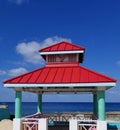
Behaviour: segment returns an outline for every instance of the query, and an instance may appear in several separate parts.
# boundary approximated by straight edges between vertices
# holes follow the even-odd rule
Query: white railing
[[[26,118],[15,118],[13,121],[13,130],[48,130],[48,125],[52,125],[53,127],[54,123],[55,122],[59,122],[68,123],[69,121],[69,130],[107,130],[107,125],[106,121],[94,120],[92,120],[92,118],[88,120],[87,121],[85,117],[84,116],[84,115],[79,114],[75,115],[71,115],[67,114],[66,116],[66,114],[60,115],[58,116],[57,114],[53,115],[51,115],[44,117],[44,115],[38,114],[33,114],[35,115],[24,117]]]
[[[90,117],[87,117],[87,118],[82,114],[78,114],[74,115],[70,114],[49,114],[45,117],[49,120],[53,121],[57,121],[60,122],[58,121],[63,122],[69,122],[70,119],[74,119],[81,120],[90,119]]]
[[[34,118],[29,119],[31,118],[22,118],[21,123],[22,121],[22,126],[23,130],[38,130],[38,124],[39,120]]]
[[[48,123],[46,118],[37,119],[33,118],[27,118],[29,119],[25,118],[21,118],[23,119],[17,118],[19,119],[15,118],[13,121],[13,130],[47,130],[48,128]]]
[[[97,130],[97,121],[95,120],[96,121],[91,120],[88,120],[84,121],[78,121],[78,130]]]
[[[94,120],[81,120],[71,119],[69,122],[69,130],[107,130],[107,122],[106,121]]]

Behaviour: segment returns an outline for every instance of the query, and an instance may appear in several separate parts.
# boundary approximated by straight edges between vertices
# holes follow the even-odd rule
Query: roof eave
[[[36,84],[32,83],[34,84],[30,83],[25,84],[23,83],[19,84],[13,83],[8,83],[4,84],[4,87],[12,88],[19,87],[107,87],[105,88],[109,87],[113,87],[116,86],[116,82],[102,82],[98,83],[56,83],[52,84],[54,83],[42,84],[43,83],[39,84]]]
[[[73,51],[54,51],[44,52],[40,52],[40,55],[45,55],[58,54],[71,54],[80,53],[84,53],[84,50],[73,50],[75,51],[71,50]]]

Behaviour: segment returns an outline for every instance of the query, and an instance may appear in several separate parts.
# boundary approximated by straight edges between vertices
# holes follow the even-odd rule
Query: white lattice
[[[78,122],[79,128],[78,130],[97,130],[97,121],[89,120],[88,121],[86,120],[84,121],[80,121]]]
[[[81,126],[80,125],[79,130],[97,130],[96,126]]]
[[[38,130],[38,121],[36,120],[32,120],[28,119],[30,120],[24,120],[23,123],[23,130]]]
[[[24,130],[38,130],[38,124],[33,124],[35,123],[27,124],[28,123],[24,124]]]

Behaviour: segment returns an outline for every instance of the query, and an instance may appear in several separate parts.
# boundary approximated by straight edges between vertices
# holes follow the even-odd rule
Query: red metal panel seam
[[[65,73],[65,66],[63,72],[63,78],[62,76],[61,81],[63,84],[63,80]]]
[[[54,70],[52,66],[50,69],[49,67],[49,73],[47,74],[45,82],[48,83],[52,83],[53,77],[54,77],[52,71],[54,71],[55,67]],[[55,72],[56,72],[56,71],[55,70]],[[55,73],[54,74],[55,76]]]
[[[54,83],[58,83],[59,82],[60,84],[61,81],[60,80],[62,76],[63,75],[61,75],[63,71],[61,71],[62,67],[58,67],[56,74],[54,78]]]
[[[46,67],[48,68],[48,71],[46,75],[47,75],[43,82],[45,82],[45,80],[46,80],[48,75],[50,71],[50,68]]]
[[[72,79],[73,69],[75,67],[70,67],[72,68],[70,79],[70,84]]]
[[[78,67],[74,67],[73,69],[72,76],[72,83],[74,81],[75,82],[79,82],[79,68]]]
[[[73,45],[71,50],[75,50],[73,48],[75,47]]]
[[[60,45],[57,46],[57,52],[58,50],[58,49]]]
[[[28,82],[31,77],[33,73],[33,71],[28,78],[26,82]]]
[[[59,69],[55,68],[56,70],[55,74],[54,74],[52,82],[54,83],[54,80],[56,75],[58,71],[58,70]]]
[[[39,78],[41,74],[41,73],[44,68],[41,70],[41,72],[39,72],[39,74],[35,81],[36,83]]]
[[[115,79],[102,74],[89,69],[82,67],[83,69],[93,73],[97,75],[108,79],[108,80],[112,80],[117,81]]]
[[[21,82],[21,80],[28,74],[21,76],[19,81],[17,82]]]
[[[20,83],[25,83],[27,79],[26,76],[27,78],[29,74],[25,74],[27,75],[21,76],[22,77],[20,81]]]
[[[79,83],[81,80],[81,75],[82,77],[81,72],[81,66],[80,69],[79,73],[80,71],[79,79]]]
[[[64,42],[64,49],[63,50],[65,51],[66,44]]]
[[[50,69],[47,67],[43,70],[46,71],[47,68],[48,70],[46,73],[48,73],[44,75],[49,75],[48,74]],[[43,76],[41,79],[43,80],[41,82],[44,83],[42,82],[46,82],[45,81],[47,77],[47,76],[43,79]],[[39,82],[40,76],[39,76],[37,80],[36,79],[37,84]],[[41,71],[41,75],[40,73],[41,76],[43,72],[44,73],[46,72]]]
[[[22,75],[21,77],[17,77],[17,78],[11,80],[16,80],[18,78],[20,79],[16,82],[19,83],[22,78]]]
[[[66,45],[65,43],[64,52],[66,49]]]

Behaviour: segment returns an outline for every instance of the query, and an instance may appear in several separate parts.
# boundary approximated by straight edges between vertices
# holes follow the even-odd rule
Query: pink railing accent
[[[22,119],[23,129],[24,130],[38,130],[38,119],[46,117],[44,115],[40,113],[38,113],[28,116],[26,116],[26,117]]]
[[[86,121],[78,122],[78,130],[97,130],[97,121],[93,121],[89,120],[91,121]]]
[[[23,130],[38,130],[38,119],[32,119],[26,118],[22,120],[22,122]]]

